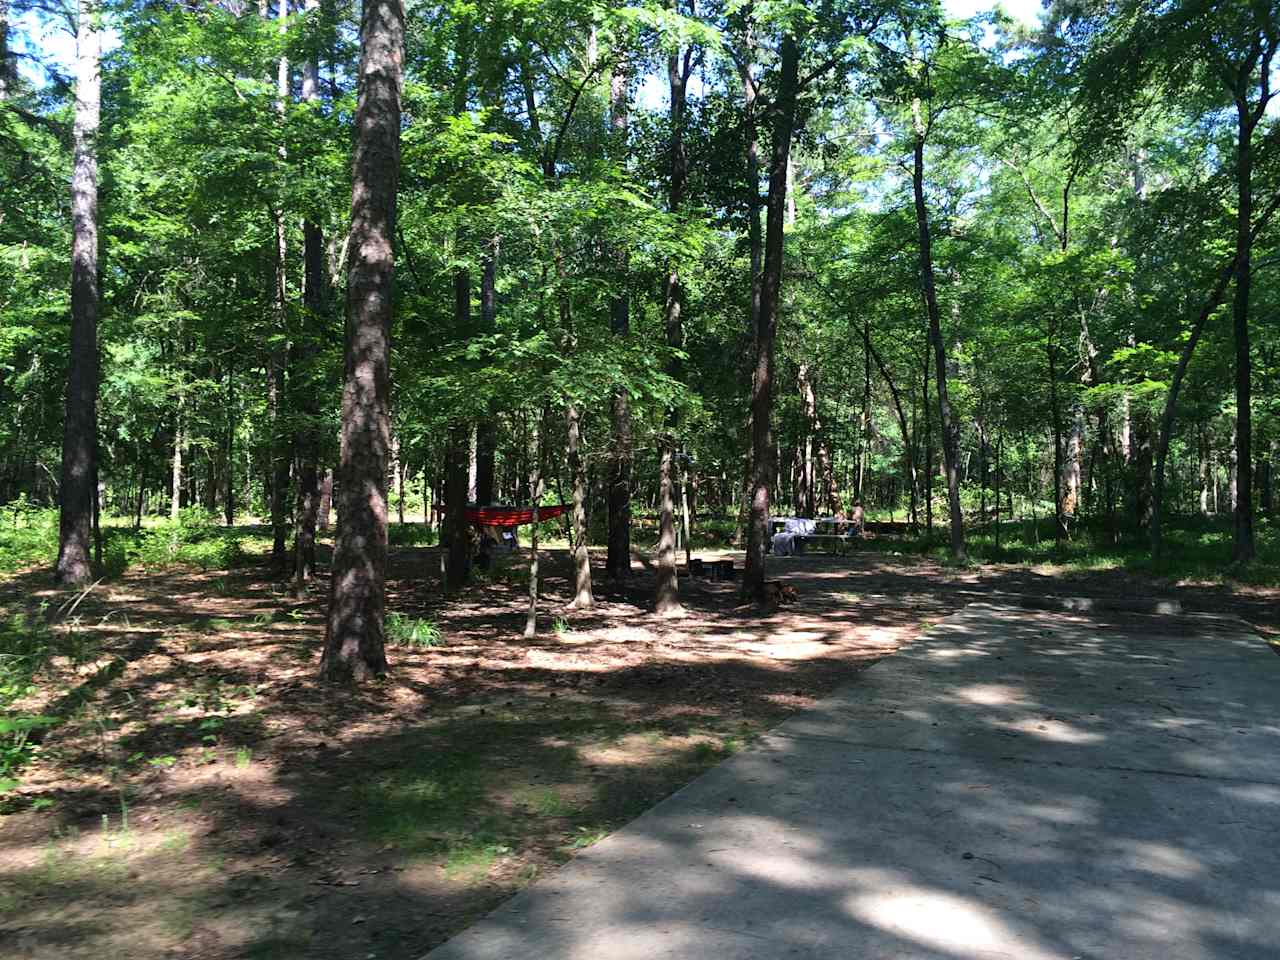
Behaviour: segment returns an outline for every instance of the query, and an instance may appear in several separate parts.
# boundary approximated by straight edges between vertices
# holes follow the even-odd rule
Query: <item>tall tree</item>
[[[298,466],[298,486],[294,522],[294,561],[293,590],[296,597],[304,594],[313,577],[316,560],[315,538],[320,501],[319,479],[321,442],[319,398],[320,387],[314,366],[326,325],[327,285],[323,231],[314,214],[309,212],[303,222],[304,289],[297,354],[293,372],[293,408],[300,421],[294,442]],[[301,98],[311,109],[318,109],[320,102],[318,45],[309,38],[307,57],[303,64]],[[320,0],[304,0],[308,38],[318,35],[316,21],[320,8]]]
[[[275,111],[277,116],[279,197],[272,210],[275,238],[275,257],[273,281],[273,301],[275,329],[270,340],[268,358],[268,392],[271,436],[269,446],[271,463],[270,510],[273,537],[272,564],[279,569],[284,569],[287,553],[287,508],[290,473],[290,444],[285,425],[288,403],[287,387],[289,343],[288,330],[288,289],[287,228],[283,197],[283,182],[287,157],[285,120],[290,90],[290,74],[288,56],[282,53],[277,62]],[[282,38],[287,34],[288,0],[276,0],[277,31]],[[265,10],[267,0],[260,0]]]
[[[362,14],[358,104],[356,114],[347,301],[349,322],[342,410],[341,448],[337,480],[338,520],[321,676],[329,680],[358,680],[386,673],[384,628],[387,536],[387,474],[390,446],[389,390],[390,384],[390,328],[393,312],[395,210],[400,163],[400,136],[404,43],[404,10],[401,0],[365,0]]]
[[[655,593],[655,610],[661,616],[675,616],[682,612],[678,586],[676,553],[675,498],[676,468],[678,415],[674,409],[668,413],[665,434],[661,440],[659,460],[659,537],[657,555]],[[678,215],[683,202],[688,176],[688,159],[685,144],[688,81],[693,67],[695,48],[690,45],[683,48],[677,47],[668,54],[667,70],[670,98],[670,119],[671,127],[668,208],[673,215]],[[682,297],[679,264],[674,260],[668,265],[664,301],[664,333],[667,346],[675,352],[683,348]],[[670,372],[677,380],[680,376],[679,365],[674,365]]]
[[[930,62],[923,58],[907,65],[917,83],[911,101],[912,185],[913,203],[917,227],[920,280],[929,326],[929,342],[933,352],[933,365],[949,506],[950,553],[953,559],[960,561],[967,558],[960,495],[959,422],[952,408],[948,387],[948,371],[946,345],[941,328],[940,311],[937,297],[930,222],[925,190],[925,147],[935,116]],[[908,43],[908,53],[912,56],[911,26],[903,24]]]
[[[633,462],[631,411],[627,391],[621,387],[613,392],[611,407],[612,434],[609,466],[607,575],[616,580],[629,578],[631,571],[631,493]],[[615,154],[624,161],[627,154],[630,110],[628,69],[626,63],[619,63],[612,72],[610,88],[610,121]],[[628,251],[622,249],[617,252],[621,286],[612,301],[610,311],[612,334],[624,340],[630,333],[630,298],[627,286]]]
[[[792,139],[795,131],[800,91],[799,67],[801,51],[796,35],[788,29],[781,38],[778,87],[773,109],[772,145],[768,171],[769,176],[761,295],[755,332],[755,363],[752,388],[752,453],[753,485],[747,551],[742,590],[744,595],[762,602],[765,598],[765,552],[769,534],[770,481],[776,465],[772,424],[772,396],[777,318],[783,274],[784,226],[787,215],[787,183]]]
[[[71,293],[71,331],[60,481],[60,540],[54,579],[63,584],[81,584],[92,576],[89,553],[97,494],[97,472],[99,361],[97,335],[100,300],[98,269],[98,139],[101,103],[101,10],[97,0],[78,0],[77,12],[75,108],[73,134]]]

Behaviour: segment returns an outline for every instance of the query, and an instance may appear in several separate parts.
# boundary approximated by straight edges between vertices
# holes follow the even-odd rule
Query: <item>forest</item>
[[[376,756],[396,750],[354,719],[420,702],[442,711],[426,735],[443,757],[360,787],[372,844],[403,843],[441,863],[447,917],[412,945],[431,946],[493,900],[468,871],[477,868],[507,893],[773,723],[787,698],[818,696],[855,667],[819,657],[785,673],[724,667],[710,638],[779,615],[778,571],[805,571],[800,597],[847,573],[865,626],[913,630],[973,589],[1203,590],[1230,597],[1280,586],[1275,466],[1280,454],[1280,12],[1270,0],[1044,0],[1012,12],[938,0],[255,0],[0,0],[0,812],[69,818],[121,819],[149,798],[177,818],[213,768],[233,779],[289,770],[285,741]],[[546,729],[493,718],[593,682],[602,685],[592,713],[556,719],[562,742],[649,727],[647,779],[569,803],[598,766],[573,766],[575,788],[535,793]],[[866,518],[842,559],[771,555],[776,519]],[[523,751],[529,783],[508,789],[552,824],[536,839],[489,793],[476,759],[510,741]],[[107,872],[25,884],[0,871],[0,904],[108,896]],[[526,511],[497,558],[468,508]],[[194,887],[154,950],[203,935]],[[564,678],[592,655],[645,693],[617,703],[608,679]],[[728,585],[695,576],[716,557],[734,572]],[[687,693],[679,729],[657,718]],[[178,856],[162,839],[128,856]],[[312,785],[302,823],[332,791]],[[447,784],[428,797],[396,776]]]

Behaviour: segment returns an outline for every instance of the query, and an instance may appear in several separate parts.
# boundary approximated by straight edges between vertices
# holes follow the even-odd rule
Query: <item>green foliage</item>
[[[10,791],[19,785],[18,775],[21,769],[33,757],[36,747],[31,735],[56,723],[56,718],[21,709],[17,704],[34,691],[37,676],[58,650],[59,644],[43,618],[19,612],[7,615],[0,609],[0,795]]]
[[[56,510],[35,506],[24,495],[0,508],[0,573],[6,573],[43,563],[51,564],[57,552],[58,534],[58,514]]]
[[[433,620],[409,617],[394,611],[387,614],[385,622],[385,634],[388,641],[393,645],[411,648],[431,648],[443,644],[442,632]]]
[[[227,569],[243,562],[245,558],[239,535],[218,525],[217,518],[198,508],[184,508],[176,521],[167,520],[144,529],[129,547],[127,555],[130,563],[136,563],[146,569],[162,569],[177,565],[192,565],[204,570]]]

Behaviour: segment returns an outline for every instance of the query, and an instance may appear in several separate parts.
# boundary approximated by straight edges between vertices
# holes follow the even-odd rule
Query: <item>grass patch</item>
[[[459,750],[431,753],[424,750],[408,758],[403,766],[355,786],[355,805],[362,811],[364,828],[374,839],[391,843],[409,852],[431,853],[446,849],[482,825],[477,820],[477,814],[483,807],[487,765],[480,751]]]
[[[443,642],[443,636],[437,624],[433,620],[412,618],[393,612],[387,615],[385,621],[385,633],[388,642],[395,646],[413,648],[430,648],[440,646]]]

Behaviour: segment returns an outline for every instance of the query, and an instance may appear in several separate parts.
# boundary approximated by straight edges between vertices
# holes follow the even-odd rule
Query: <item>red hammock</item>
[[[488,506],[485,507],[466,507],[465,512],[467,521],[477,525],[507,527],[533,523],[533,507],[510,507]],[[539,522],[555,518],[566,512],[569,507],[566,503],[549,506],[539,506],[538,511]],[[440,514],[447,512],[447,505],[437,505],[433,508]]]

